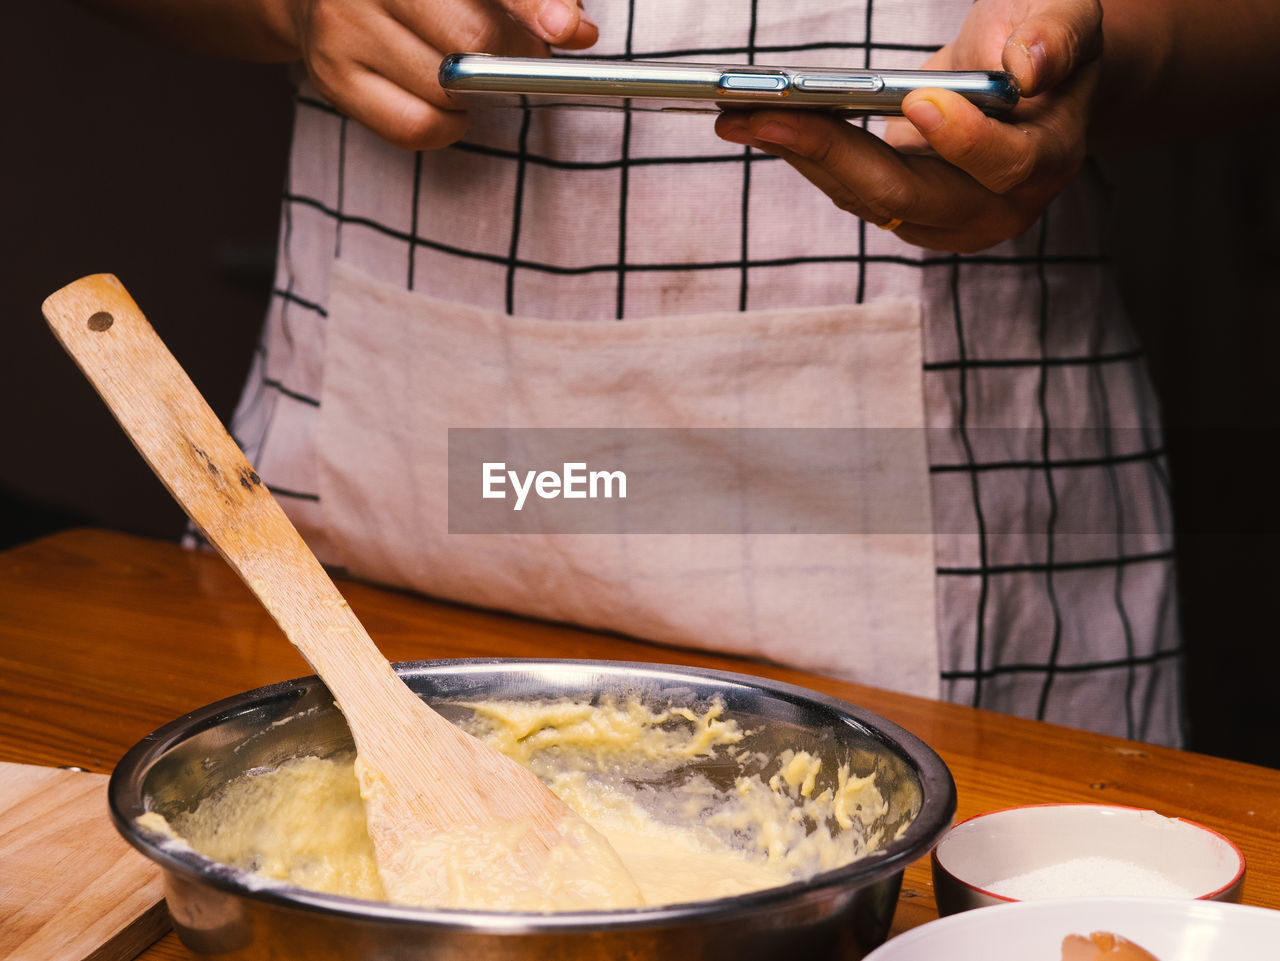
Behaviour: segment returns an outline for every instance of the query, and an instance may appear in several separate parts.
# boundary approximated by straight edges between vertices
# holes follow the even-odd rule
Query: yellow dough
[[[474,703],[468,729],[534,771],[613,846],[639,886],[647,906],[722,898],[783,884],[850,862],[874,849],[883,839],[871,826],[888,811],[872,777],[855,777],[845,764],[824,779],[821,762],[809,753],[786,751],[772,764],[760,757],[755,767],[775,771],[766,781],[757,774],[717,785],[696,770],[699,761],[738,760],[744,733],[716,701],[700,713],[682,708],[654,711],[637,699],[596,703],[564,701]],[[142,826],[187,845],[208,858],[274,880],[322,892],[374,900],[388,899],[377,872],[352,757],[338,758],[298,757],[270,770],[241,777],[170,823],[153,811],[138,819]],[[411,854],[426,870],[436,870],[451,891],[448,905],[501,910],[575,910],[608,904],[607,893],[593,889],[593,879],[552,875],[543,897],[515,899],[504,887],[499,866],[503,850],[519,843],[520,826],[513,823],[479,837],[447,837]]]

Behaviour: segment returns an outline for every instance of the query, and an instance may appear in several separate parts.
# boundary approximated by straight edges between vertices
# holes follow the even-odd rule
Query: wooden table
[[[251,688],[312,673],[220,557],[104,531],[78,529],[0,553],[0,761],[76,766],[107,773],[124,751],[150,731],[193,708]],[[344,594],[390,660],[484,656],[597,658],[689,664],[772,677],[814,689],[866,707],[914,732],[942,755],[956,779],[959,818],[1007,805],[1052,801],[1104,801],[1145,807],[1202,822],[1236,841],[1248,860],[1243,902],[1280,909],[1280,771],[1115,739],[959,706],[934,702],[741,659],[655,646],[616,637],[410,597],[354,583],[342,583]],[[908,867],[894,923],[894,934],[937,917],[927,860]],[[148,959],[192,957],[171,934],[142,955]]]

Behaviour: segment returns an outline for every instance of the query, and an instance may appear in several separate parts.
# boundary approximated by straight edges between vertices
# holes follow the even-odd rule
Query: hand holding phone
[[[474,44],[493,53],[525,57],[546,56],[551,44],[562,49],[579,49],[595,43],[599,31],[573,0],[487,0],[483,3],[450,0],[280,0],[295,33],[289,37],[315,91],[330,104],[391,143],[406,149],[435,149],[457,141],[466,129],[466,118],[439,86],[436,78],[442,56],[464,44]]]
[[[1062,188],[1073,180],[1086,158],[1088,126],[1098,81],[1102,15],[1095,0],[1030,0],[1025,17],[1010,30],[1008,5],[1002,0],[975,0],[956,40],[944,46],[923,66],[943,70],[999,60],[1017,79],[1024,96],[1013,113],[998,120],[983,114],[957,94],[937,90],[915,91],[904,102],[906,120],[889,120],[883,139],[827,113],[792,111],[732,111],[717,117],[715,130],[724,139],[781,156],[845,210],[922,248],[963,253],[978,251],[1025,233]]]

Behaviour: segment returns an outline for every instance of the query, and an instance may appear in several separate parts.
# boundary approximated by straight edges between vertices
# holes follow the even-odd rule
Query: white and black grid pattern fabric
[[[783,161],[717,139],[709,116],[650,111],[547,109],[476,112],[465,140],[448,150],[419,153],[397,151],[302,87],[298,95],[293,152],[284,202],[276,287],[256,361],[233,427],[237,438],[321,557],[340,562],[341,552],[328,542],[320,508],[313,445],[322,385],[329,274],[336,257],[380,279],[440,298],[523,315],[590,321],[668,314],[867,302],[886,295],[915,295],[924,305],[924,376],[935,518],[939,642],[944,696],[952,700],[1158,742],[1180,742],[1179,648],[1165,454],[1142,357],[1117,300],[1100,240],[1098,185],[1085,175],[1024,235],[977,255],[921,251],[839,210]],[[589,9],[602,31],[594,56],[912,68],[955,34],[970,5],[965,0],[593,0]]]

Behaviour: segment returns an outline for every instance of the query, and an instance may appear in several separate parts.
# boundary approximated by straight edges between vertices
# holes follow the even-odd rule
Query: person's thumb
[[[576,49],[592,45],[598,37],[598,28],[586,15],[579,0],[498,0],[501,6],[533,35],[551,45]]]
[[[1056,86],[1082,66],[1100,55],[1102,40],[1102,10],[1099,0],[1038,0],[1031,4],[1027,16],[1014,27],[1006,43],[1002,57],[1004,68],[1014,75],[1023,96],[1034,96]]]

